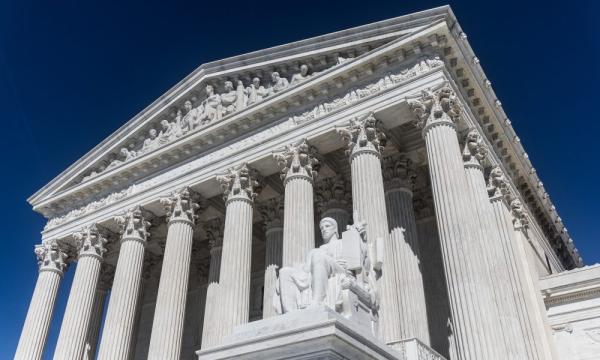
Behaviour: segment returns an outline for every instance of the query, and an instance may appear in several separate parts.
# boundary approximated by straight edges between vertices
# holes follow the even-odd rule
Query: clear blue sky
[[[442,5],[446,2],[430,1],[342,1],[244,2],[168,1],[92,2],[62,1],[3,0],[0,4],[0,119],[4,135],[0,136],[4,172],[0,179],[3,201],[0,210],[2,245],[0,264],[0,359],[12,358],[37,276],[33,245],[39,242],[44,221],[24,200],[199,65],[206,62]],[[600,82],[600,34],[597,26],[598,2],[545,2],[479,1],[450,3],[557,208],[588,265],[600,261],[600,210],[600,169],[597,135],[600,131],[597,87]],[[73,273],[69,271],[62,285],[45,357],[51,358]]]

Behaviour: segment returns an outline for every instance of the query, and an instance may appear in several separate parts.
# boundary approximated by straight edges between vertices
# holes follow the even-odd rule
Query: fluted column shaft
[[[413,195],[411,189],[404,187],[396,187],[386,191],[386,199],[388,219],[390,228],[390,246],[394,259],[394,271],[397,275],[395,288],[397,299],[399,315],[400,336],[402,339],[417,338],[426,344],[430,344],[427,320],[427,313],[423,280],[423,276],[420,267],[420,256],[416,225],[412,199]]]
[[[511,217],[503,196],[499,195],[491,197],[491,205],[494,222],[493,226],[497,231],[499,243],[503,255],[502,259],[506,270],[512,303],[517,316],[520,333],[528,354],[528,359],[553,359],[545,335],[545,325],[539,315],[539,310],[534,298],[540,294],[536,294],[529,278],[530,269],[527,265],[526,254],[522,245],[518,243],[518,239],[515,235]]]
[[[231,198],[227,201],[220,280],[220,297],[221,309],[220,314],[221,332],[219,339],[230,334],[235,326],[248,322],[249,318],[249,310],[251,267],[252,233],[252,203],[249,199],[237,198]]]
[[[147,228],[150,224],[143,218],[141,208],[137,207],[127,212],[126,216],[118,217],[122,230],[121,244],[105,321],[103,328],[98,356],[99,360],[123,360],[128,359],[131,349],[134,333],[134,328],[142,279],[145,246],[148,235]]]
[[[306,261],[308,254],[315,246],[314,209],[313,186],[311,178],[303,175],[297,175],[286,178],[285,184],[283,238],[282,261],[282,266],[292,266],[297,263],[302,263]]]
[[[195,212],[197,205],[192,202],[190,190],[186,188],[176,192],[172,196],[161,201],[167,208],[169,219],[168,231],[157,297],[148,355],[148,359],[161,360],[178,360],[181,354],[182,342],[189,275],[191,261],[193,237],[193,227],[196,216]]]
[[[63,273],[65,256],[56,248],[52,249],[48,246],[41,245],[36,248],[36,253],[40,262],[40,270],[32,298],[29,307],[17,348],[14,359],[23,360],[37,360],[42,358],[52,317],[58,289]],[[50,251],[59,255],[54,259],[50,259]]]
[[[282,262],[283,230],[282,226],[275,226],[267,229],[266,234],[265,267],[264,285],[263,308],[263,317],[264,319],[275,316],[277,315],[273,304],[273,296],[275,292],[275,286],[277,279],[277,269],[281,266]]]
[[[108,291],[108,289],[99,286],[96,291],[92,313],[92,314],[86,338],[86,344],[83,358],[84,360],[93,359],[96,353],[100,332],[100,327],[103,313]]]
[[[95,295],[98,284],[105,248],[106,239],[100,233],[94,223],[83,229],[83,231],[74,234],[79,252],[77,265],[57,343],[54,356],[55,360],[68,359],[80,359],[84,353],[89,325],[92,318]]]
[[[54,360],[69,359],[78,359],[82,357],[84,352],[86,341],[87,332],[92,316],[95,296],[101,264],[101,257],[87,255],[79,258],[64,316],[55,351]]]
[[[219,328],[220,324],[218,317],[221,306],[220,305],[219,289],[220,271],[222,252],[222,238],[218,243],[211,246],[210,253],[209,275],[208,282],[204,313],[202,339],[202,345],[201,343],[202,349],[215,345],[217,342],[220,332]]]

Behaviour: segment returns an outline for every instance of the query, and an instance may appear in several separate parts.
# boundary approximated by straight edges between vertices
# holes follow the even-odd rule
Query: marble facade
[[[582,260],[455,17],[447,6],[204,64],[27,200],[48,220],[35,251],[40,271],[16,353],[15,359],[41,359],[63,272],[76,271],[53,359],[140,359],[311,358],[298,341],[309,338],[316,352],[312,358],[450,359],[559,359],[572,349],[562,343],[584,335],[591,349],[598,343],[597,330],[590,324],[572,326],[567,340],[561,335],[568,321],[556,320],[564,309],[550,301],[557,287],[579,288],[600,278],[598,271],[584,271]],[[600,295],[593,291],[587,304],[593,309]],[[319,319],[307,324],[302,314]]]

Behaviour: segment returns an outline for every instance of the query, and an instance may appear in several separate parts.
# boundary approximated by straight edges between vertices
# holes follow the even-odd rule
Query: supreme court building
[[[70,292],[53,359],[460,359],[596,359],[600,351],[600,266],[584,266],[574,244],[456,18],[449,7],[442,7],[204,64],[111,135],[28,199],[34,210],[48,219],[35,250],[40,271],[16,352],[15,359],[42,359],[58,291]],[[71,289],[61,288],[61,279],[66,271],[75,272]]]

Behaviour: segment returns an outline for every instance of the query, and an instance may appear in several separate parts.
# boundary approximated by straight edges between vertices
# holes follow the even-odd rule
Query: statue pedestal
[[[379,359],[412,360],[422,359],[423,353],[428,355],[427,359],[443,360],[443,358],[416,340],[410,340],[394,344],[395,349],[379,341],[367,330],[324,306],[293,311],[286,314],[242,325],[235,328],[233,334],[223,339],[222,345],[212,348],[197,351],[198,360],[235,359],[321,359]],[[407,351],[414,347],[415,351]]]

